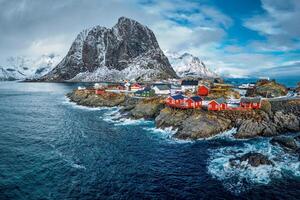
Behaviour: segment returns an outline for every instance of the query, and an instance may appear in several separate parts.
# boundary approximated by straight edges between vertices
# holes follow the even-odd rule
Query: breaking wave
[[[286,176],[300,176],[300,163],[297,155],[290,154],[285,152],[284,150],[277,146],[274,146],[269,143],[269,139],[261,139],[257,140],[253,140],[238,146],[229,146],[217,149],[210,150],[209,153],[210,157],[208,161],[208,171],[212,176],[218,180],[220,180],[225,188],[230,191],[237,194],[246,191],[250,189],[255,185],[264,184],[269,184],[273,179],[277,179]],[[266,155],[269,159],[273,161],[274,166],[270,165],[263,165],[256,167],[252,167],[246,164],[239,167],[231,167],[229,161],[230,158],[234,158],[240,156],[250,152],[257,152]]]
[[[108,110],[115,109],[111,107],[90,107],[79,105],[74,102],[70,101],[66,96],[64,100],[62,103],[62,104],[72,106],[73,108],[85,110],[93,111]]]
[[[205,139],[208,140],[213,140],[217,139],[228,140],[237,140],[234,138],[234,134],[235,134],[237,130],[236,128],[231,128],[233,129],[228,130],[214,136],[207,138]]]
[[[123,115],[119,112],[120,110],[120,108],[116,108],[110,111],[105,113],[103,117],[102,117],[104,121],[113,123],[116,126],[136,125],[143,125],[147,124],[152,123],[151,121],[142,119],[131,119]]]

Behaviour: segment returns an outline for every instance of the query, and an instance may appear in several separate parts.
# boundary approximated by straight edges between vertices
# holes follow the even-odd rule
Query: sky
[[[42,55],[55,54],[64,56],[67,52],[78,33],[84,29],[98,25],[110,27],[117,23],[117,19],[122,16],[132,18],[149,27],[156,36],[161,48],[168,51],[182,53],[187,52],[199,57],[207,66],[221,74],[233,77],[280,75],[293,76],[300,76],[300,20],[300,0],[294,0],[125,0],[50,0],[0,0],[0,65],[5,65],[8,58],[12,56],[22,56],[37,57]]]

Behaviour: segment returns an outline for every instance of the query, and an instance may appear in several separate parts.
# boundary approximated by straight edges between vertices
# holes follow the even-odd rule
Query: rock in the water
[[[275,145],[277,144],[286,149],[291,150],[297,150],[299,148],[294,138],[293,137],[283,136],[278,136],[273,138],[272,138],[270,142],[271,144]]]
[[[274,163],[266,156],[260,153],[252,152],[250,152],[245,154],[240,157],[230,159],[229,161],[231,166],[235,167],[239,167],[241,166],[241,162],[247,162],[247,164],[253,166],[253,167],[257,167],[261,165],[274,165]]]
[[[78,35],[64,59],[49,73],[42,77],[39,81],[118,81],[126,79],[140,81],[173,78],[177,77],[167,58],[161,50],[154,34],[149,28],[131,19],[121,17],[116,25],[110,29],[105,27],[97,26],[82,32]]]

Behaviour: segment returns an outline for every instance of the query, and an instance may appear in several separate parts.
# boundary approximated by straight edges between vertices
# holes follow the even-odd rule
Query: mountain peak
[[[122,16],[122,18],[121,16],[118,20],[118,23],[116,24],[119,24],[131,22],[138,22],[134,20],[133,19]]]
[[[82,32],[77,36],[65,58],[48,74],[41,78],[41,80],[48,81],[116,81],[125,79],[144,80],[152,80],[172,78],[177,77],[168,60],[161,50],[154,34],[149,28],[132,19],[125,17],[120,17],[116,25],[110,29],[105,27],[97,26]]]
[[[209,70],[201,60],[197,57],[196,57],[189,53],[185,53],[181,55],[180,55],[176,53],[171,53],[167,52],[166,54],[173,68],[179,77],[185,78],[190,77],[196,78],[211,77],[217,77],[219,76],[215,73]]]

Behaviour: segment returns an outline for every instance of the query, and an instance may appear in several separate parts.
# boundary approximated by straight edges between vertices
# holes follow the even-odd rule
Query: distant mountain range
[[[23,56],[13,57],[8,58],[6,63],[5,66],[0,66],[0,81],[22,80],[27,79],[34,79],[42,76],[48,73],[58,64],[61,59],[61,56],[53,54],[49,54],[51,55],[43,55],[37,58],[31,58]]]
[[[178,76],[182,78],[197,78],[214,77],[218,77],[218,74],[217,74],[209,69],[199,58],[192,55],[193,54],[185,53],[181,55],[177,53],[168,52],[164,52],[168,58],[171,65],[175,71]]]

